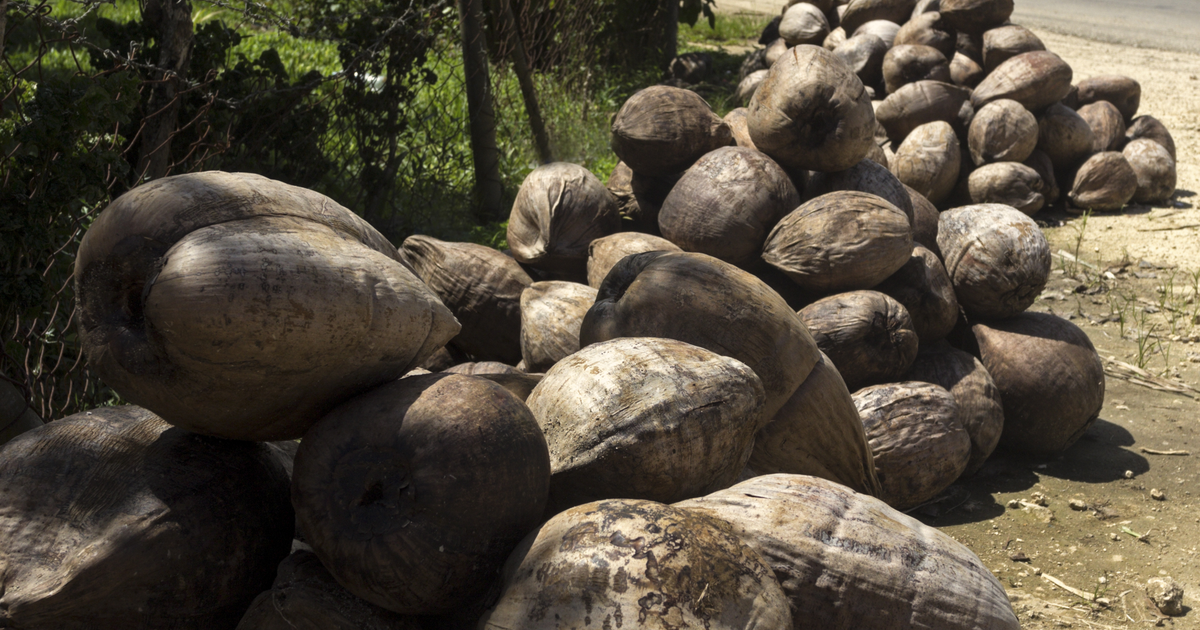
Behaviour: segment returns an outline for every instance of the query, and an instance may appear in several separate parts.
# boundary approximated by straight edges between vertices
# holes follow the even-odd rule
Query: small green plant
[[[705,20],[700,20],[691,26],[682,22],[679,26],[679,37],[681,41],[695,42],[713,45],[745,45],[748,40],[757,40],[769,19],[761,15],[741,13],[716,14],[712,26]]]
[[[1149,315],[1144,308],[1139,309],[1135,308],[1134,311],[1136,320],[1135,339],[1137,349],[1136,364],[1138,368],[1145,369],[1156,349],[1156,343],[1155,332],[1158,324],[1150,324],[1147,329],[1147,320]]]

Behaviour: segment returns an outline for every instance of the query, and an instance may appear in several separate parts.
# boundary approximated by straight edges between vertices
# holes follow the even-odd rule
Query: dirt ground
[[[1095,426],[1064,454],[1048,462],[995,457],[976,476],[953,486],[940,502],[917,509],[913,515],[957,538],[973,550],[1004,584],[1024,628],[1200,628],[1200,488],[1197,484],[1200,467],[1200,242],[1200,102],[1200,55],[1093,41],[1034,28],[1035,33],[1074,68],[1076,81],[1090,76],[1115,73],[1135,77],[1143,88],[1140,112],[1158,117],[1172,133],[1178,150],[1178,192],[1163,206],[1128,206],[1124,211],[1077,218],[1057,206],[1037,214],[1055,254],[1052,279],[1033,309],[1068,317],[1087,333],[1105,362],[1107,382],[1105,405]],[[1170,578],[1184,590],[1184,615],[1164,617],[1146,596],[1147,579]]]

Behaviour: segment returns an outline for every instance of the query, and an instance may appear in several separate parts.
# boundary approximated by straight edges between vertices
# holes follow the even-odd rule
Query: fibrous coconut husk
[[[287,472],[266,444],[206,437],[171,426],[144,408],[117,405],[78,413],[19,435],[0,450],[0,593],[0,626],[38,630],[100,630],[166,628],[192,630],[233,627],[254,597],[269,587],[277,564],[289,553],[295,521],[288,502]]]
[[[958,208],[940,213],[938,242],[959,303],[969,317],[1000,319],[1015,316],[1030,306],[1042,291],[1049,276],[1051,260],[1049,244],[1036,222],[1015,208],[999,204],[982,204]]]
[[[493,373],[475,374],[480,377],[498,384],[522,401],[526,400],[532,391],[542,379],[545,374],[531,374],[523,372],[515,372],[511,373]]]
[[[983,52],[982,33],[976,33],[961,31],[956,31],[956,52],[961,54],[969,58],[974,61],[982,67],[983,61]]]
[[[485,378],[455,374],[434,374],[404,378],[349,400],[322,418],[305,436],[296,457],[292,483],[292,499],[302,531],[323,564],[348,591],[371,603],[405,615],[445,614],[470,603],[488,588],[509,552],[541,519],[547,501],[550,470],[546,441],[528,407],[505,388]]]
[[[735,484],[752,450],[756,428],[766,423],[759,416],[765,396],[761,381],[745,363],[678,340],[657,338],[621,338],[588,346],[552,367],[527,400],[547,440],[551,461],[550,514],[591,501],[617,497],[673,502],[705,494]]]
[[[912,221],[912,202],[902,182],[883,164],[874,160],[867,159],[846,170],[834,173],[813,173],[804,189],[804,202],[832,192],[845,191],[855,191],[877,195],[900,209]]]
[[[1138,178],[1132,167],[1121,152],[1112,151],[1094,154],[1078,169],[1069,198],[1071,203],[1075,208],[1097,211],[1111,211],[1120,210],[1132,199],[1138,188]]]
[[[482,361],[478,362],[463,362],[440,371],[447,373],[467,375],[506,374],[519,374],[524,373],[524,370],[509,364],[493,361]]]
[[[737,146],[757,150],[757,148],[750,137],[747,121],[747,116],[748,110],[744,107],[738,107],[727,113],[724,119],[730,128]]]
[[[641,212],[633,192],[632,185],[633,171],[623,162],[618,162],[609,177],[605,186],[614,197],[617,203],[618,213],[623,221],[637,222]]]
[[[947,29],[941,19],[940,13],[935,10],[922,13],[914,16],[902,25],[895,38],[893,46],[910,45],[923,45],[930,46],[940,51],[947,60],[952,59],[955,53],[956,45],[956,36],[954,32]]]
[[[852,32],[868,22],[876,20],[886,20],[898,24],[903,24],[910,18],[916,0],[852,0],[846,4],[846,8],[840,19],[840,25],[848,32]]]
[[[1007,452],[1021,457],[1047,459],[1056,456],[1079,439],[1098,417],[1104,399],[1105,377],[1102,363],[1087,335],[1068,320],[1049,314],[1028,312],[1009,319],[975,324],[972,328],[982,362],[999,390],[1005,417],[1000,446]]]
[[[882,71],[886,92],[891,95],[905,85],[918,81],[929,80],[949,83],[951,79],[948,60],[940,51],[932,47],[923,45],[898,45],[889,49],[884,57]]]
[[[757,433],[748,465],[757,474],[785,473],[810,475],[833,481],[865,494],[878,497],[882,490],[862,423],[849,391],[840,373],[827,356],[822,353],[821,358],[808,377],[771,421]]]
[[[969,461],[971,449],[970,437],[960,421],[957,403],[951,393],[937,384],[915,381],[870,386],[855,392],[853,399],[862,419],[883,487],[881,499],[894,508],[902,510],[912,508],[932,499],[961,476]]]
[[[1123,149],[1123,154],[1135,173],[1138,183],[1137,190],[1132,199],[1136,203],[1159,203],[1171,198],[1176,188],[1176,166],[1168,151],[1160,144],[1147,138],[1130,141]]]
[[[973,160],[977,166],[995,162],[1023,162],[1032,154],[1038,145],[1039,129],[1037,119],[1018,102],[1008,99],[1000,99],[987,104],[978,110],[970,125],[968,143]]]
[[[914,208],[912,229],[914,245],[920,245],[928,249],[941,259],[941,255],[936,242],[938,227],[939,211],[928,199],[910,187],[906,186],[906,190],[909,194]]]
[[[740,81],[735,94],[736,101],[742,105],[748,104],[758,87],[765,79],[770,72],[765,69],[757,70],[749,74]],[[727,114],[724,120],[731,128],[731,133],[734,140],[739,146],[745,146],[737,131],[733,127],[729,120],[729,115]],[[748,139],[748,131],[743,131],[743,135]],[[745,123],[743,119],[742,126],[745,130]]]
[[[801,309],[798,314],[811,333],[817,345],[830,359],[841,374],[848,388],[854,391],[871,384],[893,381],[907,371],[918,351],[919,340],[907,310],[899,302],[881,292],[863,290],[837,294],[817,301]]]
[[[917,244],[909,261],[901,269],[877,286],[876,290],[889,296],[904,306],[910,317],[921,346],[926,346],[946,337],[954,327],[959,317],[959,309],[953,286],[942,262],[933,252]]]
[[[870,34],[863,34],[843,41],[833,48],[833,53],[846,62],[865,85],[870,86],[881,85],[883,61],[888,51],[886,43],[877,36]]]
[[[680,508],[704,512],[732,523],[736,532],[772,566],[791,604],[797,628],[853,628],[857,630],[916,630],[928,628],[986,628],[994,630],[1017,630],[1020,626],[1002,585],[975,553],[946,534],[893,509],[881,501],[826,480],[800,475],[772,475],[753,478],[726,490],[678,504]]]
[[[1035,114],[1060,101],[1070,90],[1073,73],[1069,65],[1053,52],[1043,50],[1023,53],[1010,58],[989,72],[973,91],[971,98],[973,105],[978,109],[990,102],[1001,99],[1015,100]]]
[[[1015,24],[1007,24],[989,30],[983,33],[982,41],[983,65],[985,72],[990,73],[996,69],[999,65],[1011,58],[1023,53],[1047,50],[1044,44],[1039,38],[1026,28]]]
[[[634,172],[650,176],[666,176],[683,171],[703,155],[714,149],[733,144],[728,128],[702,97],[692,91],[668,86],[659,85],[641,89],[624,103],[613,120],[611,145],[613,150]]]
[[[940,0],[917,0],[912,13],[910,20],[914,20],[924,14],[931,12],[936,12],[940,10]]]
[[[785,41],[781,37],[770,43],[766,49],[765,57],[766,67],[771,68],[789,49]]]
[[[1014,0],[942,0],[939,4],[939,10],[946,24],[957,31],[973,33],[981,33],[1001,25],[1011,16],[1014,8]]]
[[[544,372],[560,360],[579,350],[579,330],[584,316],[595,300],[597,291],[594,287],[570,282],[550,281],[534,283],[524,290],[520,299],[521,324],[520,339],[523,359],[527,370],[531,372]]]
[[[957,129],[965,129],[972,113],[969,90],[945,82],[933,81],[918,81],[906,85],[889,95],[879,106],[876,112],[877,118],[887,131],[888,138],[894,143],[899,144],[916,128],[929,122],[940,121],[948,122]]]
[[[950,62],[950,66],[951,78],[954,84],[965,87],[974,88],[985,78],[987,74],[979,63],[963,54],[959,52],[955,52]]]
[[[1077,87],[1077,101],[1080,106],[1086,105],[1100,101],[1106,101],[1114,105],[1118,110],[1127,124],[1132,122],[1136,115],[1140,104],[1141,88],[1139,83],[1134,79],[1120,75],[1101,75],[1080,81]]]
[[[832,29],[829,34],[822,43],[822,47],[830,51],[834,51],[844,42],[848,39],[846,31],[839,26]]]
[[[1017,162],[998,162],[983,165],[971,173],[968,183],[971,200],[973,204],[1002,204],[1014,207],[1024,213],[1032,216],[1041,210],[1046,203],[1043,193],[1044,185],[1040,176],[1033,168]]]
[[[1057,181],[1053,163],[1047,154],[1037,149],[1022,163],[1037,171],[1043,183],[1042,191],[1047,205],[1057,202],[1061,194]]]
[[[894,45],[895,38],[898,33],[900,26],[896,23],[889,20],[870,20],[852,31],[847,31],[850,37],[867,34],[875,35],[884,41],[886,45],[890,48]]]
[[[321,194],[256,175],[209,171],[163,178],[136,187],[117,198],[92,222],[77,251],[74,276],[79,312],[79,336],[92,370],[125,400],[147,408],[170,423],[191,431],[232,439],[269,440],[298,438],[323,413],[353,394],[397,378],[417,366],[460,331],[452,314],[402,259],[395,247],[360,217]]]
[[[558,514],[525,539],[505,567],[502,592],[496,606],[479,621],[482,630],[564,630],[570,628],[635,626],[645,628],[711,628],[715,630],[787,630],[793,627],[788,603],[769,565],[734,533],[733,526],[719,518],[650,501],[615,499],[579,506]]]
[[[738,147],[723,147],[704,156],[683,175],[664,201],[659,214],[659,227],[662,235],[685,251],[704,253],[745,268],[757,262],[766,236],[780,219],[800,205],[800,195],[784,170],[766,155],[756,150]]]
[[[847,64],[831,52],[815,46],[798,46],[791,49],[776,63],[751,100],[748,110],[748,126],[755,145],[789,171],[810,170],[833,172],[849,168],[864,158],[873,142],[874,116],[869,97],[861,81]]]
[[[868,155],[867,159],[879,165],[885,169],[889,168],[889,156],[888,151],[881,146],[877,144],[875,144]],[[894,153],[892,155],[894,158]]]
[[[1128,141],[1144,138],[1153,140],[1166,148],[1173,160],[1177,160],[1175,143],[1168,129],[1157,119],[1147,114],[1136,118],[1127,127],[1126,136]]]
[[[739,81],[744,79],[750,74],[759,70],[764,70],[768,69],[766,61],[766,48],[759,48],[749,53],[743,61],[739,69]]]
[[[786,43],[789,48],[799,45],[821,45],[830,32],[830,25],[824,13],[817,7],[806,2],[799,2],[785,9],[779,27],[779,35]]]
[[[1106,151],[1121,151],[1126,141],[1126,126],[1121,114],[1114,105],[1106,101],[1097,101],[1080,107],[1077,111],[1093,131],[1094,140],[1092,149],[1095,154]]]
[[[786,274],[804,289],[826,294],[841,291],[870,288],[889,276],[906,263],[912,250],[912,232],[908,217],[892,204],[875,195],[851,191],[840,191],[823,195],[805,203],[780,221],[769,235],[763,249],[763,259]]]
[[[556,274],[563,274],[567,279],[584,274],[588,248],[592,240],[617,232],[621,222],[616,200],[603,184],[586,168],[572,163],[556,162],[540,166],[528,174],[519,189],[510,214],[507,230],[507,241],[514,258],[519,262]],[[637,169],[627,162],[636,173]]]
[[[1048,156],[1056,172],[1065,172],[1081,163],[1092,155],[1095,138],[1090,126],[1077,112],[1061,104],[1051,105],[1038,119],[1039,133],[1037,148]]]
[[[661,237],[635,232],[623,232],[593,241],[589,249],[588,272],[588,285],[594,288],[598,288],[614,265],[623,258],[629,255],[653,251],[682,252],[678,246]]]
[[[463,351],[455,347],[447,345],[439,349],[416,369],[422,369],[428,372],[435,372],[442,371],[458,364],[470,361],[470,357],[466,355]]]
[[[914,189],[936,205],[948,198],[957,182],[962,159],[959,139],[950,124],[942,121],[935,121],[915,128],[897,149],[891,170],[902,183]]]

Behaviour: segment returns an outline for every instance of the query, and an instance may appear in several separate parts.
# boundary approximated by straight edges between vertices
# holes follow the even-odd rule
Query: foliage
[[[682,43],[701,43],[720,46],[725,45],[745,45],[756,42],[767,22],[762,16],[741,13],[729,14],[716,14],[711,22],[691,24],[681,21],[679,36],[682,48]]]

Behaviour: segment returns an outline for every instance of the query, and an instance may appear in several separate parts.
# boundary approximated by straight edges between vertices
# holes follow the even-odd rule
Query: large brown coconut
[[[1177,160],[1175,143],[1168,129],[1158,120],[1152,116],[1144,115],[1136,118],[1127,127],[1126,136],[1129,141],[1144,138],[1154,140],[1167,149],[1173,160]]]
[[[900,25],[889,20],[872,20],[863,24],[853,31],[847,31],[850,37],[868,34],[874,35],[882,39],[889,48],[893,47],[895,38],[899,31]]]
[[[882,80],[883,60],[888,51],[887,44],[877,36],[870,34],[863,34],[840,42],[832,51],[852,68],[855,73],[866,86],[879,86]]]
[[[534,283],[526,288],[520,299],[521,323],[520,341],[526,370],[530,372],[544,372],[560,360],[579,350],[579,330],[584,316],[595,300],[598,290],[589,286],[571,282],[550,281]]]
[[[412,235],[403,241],[401,253],[425,283],[451,311],[462,326],[462,330],[449,342],[475,359],[515,363],[521,360],[520,332],[521,322],[520,298],[522,293],[533,281],[514,259],[492,248],[472,243],[445,242],[428,236]]]
[[[808,201],[829,193],[840,191],[855,191],[879,196],[899,209],[912,221],[912,201],[903,184],[885,165],[870,159],[865,159],[849,169],[833,173],[813,173],[804,188],[803,200]]]
[[[1104,211],[1113,211],[1120,210],[1132,199],[1138,188],[1137,176],[1132,167],[1121,152],[1112,151],[1094,154],[1078,169],[1069,198],[1072,206],[1081,210]]]
[[[1122,115],[1125,122],[1129,123],[1133,121],[1140,104],[1141,88],[1139,83],[1134,79],[1120,75],[1101,75],[1080,81],[1078,85],[1077,102],[1081,106],[1101,101],[1105,101],[1114,105]]]
[[[898,45],[888,50],[883,60],[882,71],[886,92],[891,95],[905,85],[918,81],[929,80],[949,83],[951,79],[949,63],[944,54],[935,48],[924,45]]]
[[[972,113],[969,90],[945,82],[933,81],[918,81],[906,85],[889,95],[879,106],[876,112],[879,121],[887,131],[888,138],[895,144],[901,143],[914,129],[929,122],[940,121],[948,122],[957,128],[965,128]]]
[[[840,25],[848,32],[853,32],[868,22],[876,20],[886,20],[898,24],[904,24],[911,16],[916,0],[850,0],[840,20]]]
[[[1083,106],[1076,110],[1092,129],[1094,138],[1093,147],[1093,152],[1098,153],[1106,151],[1120,151],[1125,143],[1126,126],[1122,115],[1114,105],[1106,101],[1098,101]]]
[[[824,353],[809,376],[767,426],[757,433],[748,466],[758,474],[786,473],[811,475],[839,483],[864,494],[878,497],[882,490],[861,420],[842,375]]]
[[[191,431],[234,439],[269,440],[298,438],[320,415],[347,397],[399,377],[420,364],[460,330],[452,314],[404,262],[394,246],[358,216],[320,194],[255,175],[212,171],[163,178],[135,188],[111,203],[88,229],[77,252],[74,279],[80,311],[79,333],[92,370],[127,401],[146,407],[168,422]]]
[[[1043,185],[1042,191],[1047,205],[1057,202],[1061,195],[1052,160],[1043,151],[1035,150],[1023,163],[1036,171],[1042,179]]]
[[[737,103],[744,106],[749,103],[760,84],[765,80],[770,70],[765,69],[758,70],[749,74],[739,82],[735,96]],[[730,126],[732,136],[735,142],[740,146],[745,146],[736,129],[730,123],[728,113],[723,120]],[[741,122],[744,129],[745,123]]]
[[[969,461],[971,449],[970,437],[959,419],[959,411],[953,395],[941,386],[925,382],[910,381],[869,386],[854,393],[853,398],[861,416],[883,488],[881,499],[896,509],[910,509],[934,498],[961,476]]]
[[[1044,44],[1039,38],[1026,28],[1015,24],[1008,24],[988,30],[983,34],[982,43],[983,65],[985,72],[990,73],[1007,60],[1020,54],[1030,52],[1047,50]]]
[[[761,379],[767,396],[762,419],[769,420],[807,377],[819,358],[819,351],[803,323],[783,298],[758,278],[734,266],[703,254],[651,252],[624,258],[611,270],[599,290],[596,302],[586,316],[579,335],[582,347],[620,337],[662,337],[687,342],[746,363]]]
[[[1103,365],[1087,335],[1071,322],[1050,314],[1028,312],[1009,319],[975,324],[972,328],[982,362],[1000,392],[1004,414],[1004,425],[999,447],[1017,456],[1044,459],[1054,457],[1073,444],[1097,419],[1103,403],[1105,384]]]
[[[703,156],[681,178],[664,201],[659,214],[659,227],[662,235],[685,251],[704,253],[745,268],[756,263],[768,233],[782,218],[800,204],[800,195],[784,170],[766,155],[756,150],[737,147],[724,147]]]
[[[830,25],[824,13],[817,7],[807,2],[799,2],[785,9],[779,27],[779,34],[789,48],[799,45],[821,45],[830,32]]]
[[[995,162],[1023,162],[1032,154],[1038,145],[1039,129],[1037,119],[1018,102],[1008,99],[1000,99],[987,104],[978,110],[969,127],[968,144],[972,158],[977,166]]]
[[[938,243],[959,302],[968,316],[995,319],[1015,316],[1030,306],[1042,291],[1049,276],[1051,260],[1049,243],[1035,221],[1015,208],[999,204],[982,204],[958,208],[940,213]]]
[[[892,204],[875,195],[851,191],[839,191],[826,194],[807,202],[782,219],[769,235],[763,250],[763,259],[786,274],[801,287],[813,292],[824,293],[871,288],[905,265],[912,250],[912,232],[908,217]]]
[[[1005,61],[989,72],[972,93],[971,100],[976,109],[990,102],[1001,99],[1015,100],[1032,112],[1037,113],[1049,106],[1058,102],[1070,91],[1073,73],[1069,65],[1053,52],[1045,51],[1033,51],[1017,55]]]
[[[1065,172],[1081,163],[1094,153],[1095,136],[1089,124],[1073,109],[1059,103],[1051,106],[1038,118],[1039,136],[1037,148],[1048,156],[1056,172]]]
[[[927,248],[916,245],[909,261],[901,269],[877,286],[876,290],[889,296],[904,306],[910,317],[921,346],[928,345],[946,337],[954,327],[959,317],[959,307],[950,279],[941,260]]]
[[[588,285],[598,289],[605,278],[614,265],[623,258],[629,255],[653,251],[682,252],[678,246],[661,237],[635,232],[622,232],[593,241],[589,248],[588,271]]]
[[[987,75],[981,64],[960,52],[955,52],[950,61],[950,69],[952,82],[956,85],[969,88],[973,88],[979,84]]]
[[[615,499],[583,505],[558,514],[525,539],[506,564],[500,601],[479,622],[482,630],[558,630],[633,627],[657,630],[700,627],[712,630],[789,630],[794,627],[787,601],[769,565],[733,532],[733,526],[718,517],[648,501]]]
[[[612,149],[635,173],[651,176],[664,176],[682,172],[703,155],[717,148],[732,144],[732,138],[728,128],[702,97],[690,90],[661,85],[648,87],[634,94],[621,107],[612,123]]]
[[[0,454],[0,626],[33,630],[207,629],[233,627],[254,597],[269,587],[277,564],[289,553],[295,521],[288,503],[287,472],[266,444],[205,437],[173,427],[143,408],[122,405],[82,412],[25,433],[8,443]]]
[[[919,126],[913,130],[898,148],[890,169],[904,185],[911,187],[936,205],[946,200],[952,192],[958,180],[961,161],[961,146],[957,134],[948,122],[936,121]]]
[[[971,173],[968,183],[971,200],[973,204],[1004,204],[1015,208],[1028,215],[1034,215],[1047,204],[1043,193],[1044,183],[1036,170],[1023,164],[1015,162],[998,162],[983,165]]]
[[[840,373],[851,392],[872,384],[894,381],[908,370],[918,351],[919,340],[907,309],[894,299],[877,291],[861,290],[837,294],[817,301],[801,309],[798,314],[811,333],[817,345],[829,358]]]
[[[1126,144],[1122,152],[1137,177],[1138,187],[1131,201],[1138,203],[1161,203],[1171,198],[1176,188],[1176,165],[1169,152],[1160,144],[1149,139],[1137,139]]]
[[[861,81],[841,58],[818,46],[798,46],[788,50],[771,68],[769,75],[759,87],[749,105],[748,126],[755,145],[789,171],[810,170],[833,172],[849,168],[864,158],[872,146],[875,121],[870,98]]]
[[[296,455],[291,497],[302,532],[326,568],[350,592],[375,605],[404,614],[437,614],[452,611],[482,594],[495,577],[507,554],[541,519],[547,500],[550,469],[546,441],[526,405],[502,386],[480,377],[452,374],[431,374],[404,378],[351,399],[326,415],[306,434]]]
[[[842,485],[814,477],[781,474],[752,478],[729,489],[677,504],[680,508],[704,512],[732,523],[736,532],[772,566],[791,604],[796,628],[831,628],[865,630],[893,630],[960,629],[1016,630],[1020,627],[1004,589],[985,564],[966,547],[944,533],[899,512],[879,500],[850,490]]]
[[[938,226],[939,211],[928,199],[910,187],[905,187],[912,201],[914,210],[913,219],[913,235],[914,245],[920,245],[928,249],[941,259],[941,255],[936,242]]]
[[[939,4],[939,10],[946,25],[957,31],[975,34],[982,33],[1005,23],[1012,14],[1014,7],[1014,0],[942,0]]]
[[[521,263],[556,274],[584,276],[588,247],[592,240],[618,232],[621,222],[615,198],[599,180],[584,167],[572,163],[556,162],[540,166],[528,174],[519,189],[510,214],[507,230],[507,241],[514,258]]]
[[[236,630],[421,630],[416,618],[403,616],[371,604],[353,595],[339,585],[312,552],[300,550],[290,555],[279,565],[274,584],[255,599],[238,624]]]
[[[757,150],[749,134],[747,119],[748,110],[744,107],[739,107],[730,111],[724,118],[725,122],[729,125],[735,141],[736,146]],[[746,98],[746,103],[752,94],[752,91]],[[766,76],[765,71],[762,78]]]
[[[752,450],[756,428],[766,422],[759,417],[765,396],[761,381],[746,364],[684,342],[659,338],[621,338],[588,346],[552,367],[528,398],[528,405],[547,439],[551,466],[549,514],[595,500],[618,497],[672,502],[705,494],[735,484]]]
[[[895,38],[893,46],[910,45],[923,45],[932,47],[940,51],[947,60],[953,59],[956,49],[956,37],[954,32],[947,29],[941,19],[941,14],[937,10],[916,15],[902,25]]]
[[[995,449],[999,441],[1004,424],[1004,414],[999,391],[991,377],[978,359],[944,342],[923,347],[903,380],[932,383],[947,389],[954,397],[957,404],[959,420],[966,430],[971,440],[971,454],[963,475],[971,475],[978,471]]]

